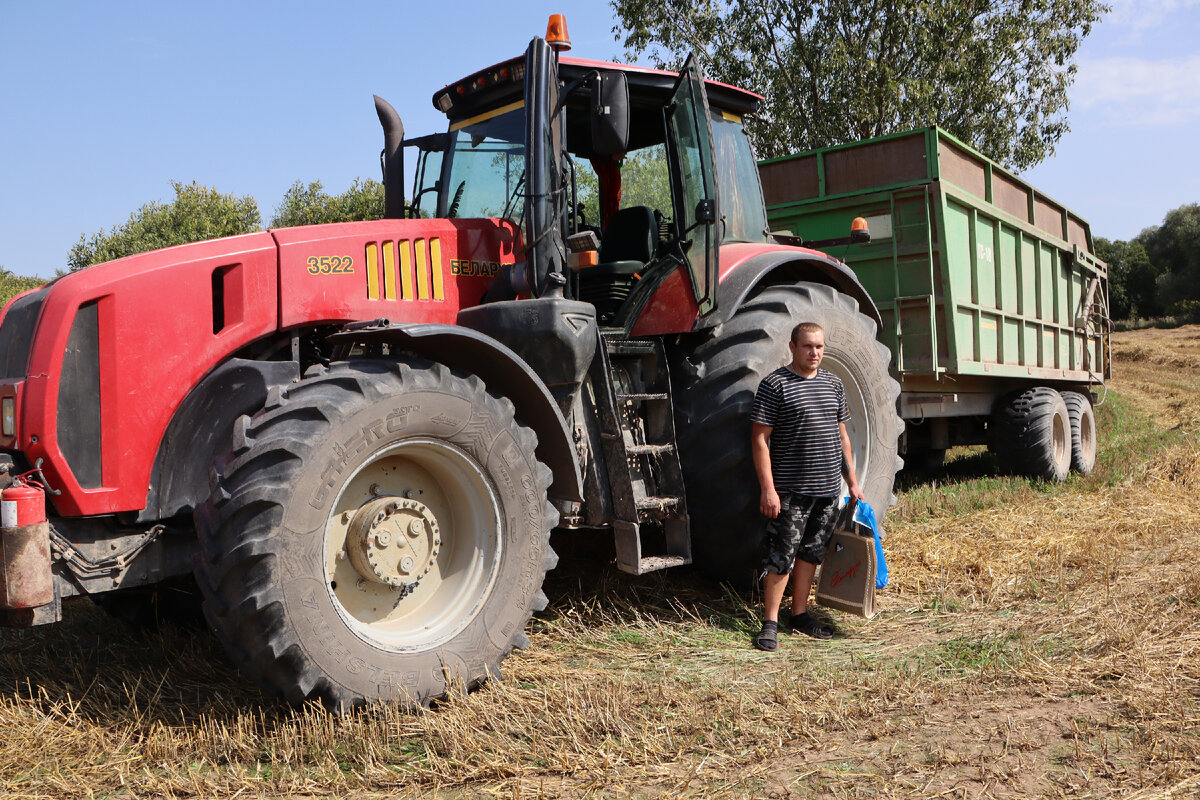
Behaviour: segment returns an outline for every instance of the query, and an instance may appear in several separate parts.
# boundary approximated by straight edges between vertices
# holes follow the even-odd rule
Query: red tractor
[[[466,77],[435,93],[433,103],[450,120],[448,132],[406,140],[397,114],[378,98],[387,218],[377,221],[278,229],[140,254],[77,272],[12,300],[0,320],[0,439],[9,491],[46,488],[49,522],[5,516],[1,612],[10,626],[59,621],[64,598],[86,595],[127,612],[193,574],[208,621],[244,674],[296,704],[314,698],[338,709],[386,697],[417,705],[485,679],[525,637],[526,623],[546,602],[541,582],[557,560],[548,540],[553,528],[614,537],[618,566],[636,574],[695,561],[716,578],[746,584],[753,578],[761,533],[746,411],[760,378],[786,360],[788,332],[800,320],[815,320],[827,330],[826,365],[846,383],[857,466],[870,502],[883,510],[891,498],[900,425],[888,351],[876,341],[879,313],[851,270],[818,251],[778,242],[768,232],[756,162],[741,124],[760,97],[704,78],[694,59],[679,74],[565,57],[565,26],[553,18],[548,39],[534,38],[525,54]],[[402,156],[413,147],[413,192],[406,198]]]

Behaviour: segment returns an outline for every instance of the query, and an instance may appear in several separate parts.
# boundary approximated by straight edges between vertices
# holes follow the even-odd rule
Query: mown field
[[[533,624],[532,646],[505,662],[504,677],[418,717],[384,707],[338,720],[317,709],[292,711],[244,685],[209,635],[176,629],[141,634],[82,604],[59,626],[0,635],[0,794],[25,797],[257,797],[410,795],[424,797],[985,797],[1161,798],[1200,795],[1200,326],[1115,335],[1116,375],[1098,412],[1102,447],[1096,473],[1056,486],[997,476],[985,451],[955,450],[943,471],[903,479],[885,540],[894,583],[880,595],[881,615],[869,622],[830,613],[845,635],[830,642],[784,637],[776,655],[749,647],[758,621],[752,598],[732,596],[686,570],[634,579],[558,539],[564,562],[547,581],[551,605]]]

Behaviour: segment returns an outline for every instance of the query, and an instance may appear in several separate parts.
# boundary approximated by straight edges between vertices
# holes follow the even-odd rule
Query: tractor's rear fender
[[[705,316],[701,316],[684,266],[658,277],[658,283],[646,297],[631,328],[634,336],[660,335],[710,329],[727,321],[757,289],[765,286],[803,281],[825,284],[856,300],[862,312],[872,318],[880,328],[882,321],[876,305],[848,266],[820,252],[808,248],[758,243],[731,243],[720,247],[720,281],[716,294],[716,309]]]
[[[553,481],[548,494],[554,499],[582,502],[582,477],[569,427],[548,388],[524,359],[494,338],[464,327],[442,324],[388,324],[381,320],[379,326],[348,330],[329,336],[335,360],[350,358],[357,345],[368,351],[377,351],[379,345],[387,344],[391,353],[406,351],[478,376],[491,391],[509,399],[514,404],[516,420],[534,430],[538,438],[537,457],[553,471]]]
[[[882,329],[882,318],[876,305],[853,271],[845,264],[822,253],[804,248],[747,244],[734,244],[721,248],[721,280],[717,292],[717,306],[715,311],[697,321],[694,330],[704,330],[726,322],[758,288],[770,285],[787,284],[803,281],[825,284],[856,300],[861,311],[875,321],[878,331]]]

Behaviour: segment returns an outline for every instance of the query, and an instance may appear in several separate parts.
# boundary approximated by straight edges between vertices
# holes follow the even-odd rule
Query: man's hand
[[[763,515],[771,519],[775,519],[779,515],[781,508],[780,498],[774,488],[762,490],[760,497],[760,510]]]
[[[843,454],[842,465],[842,471],[847,483],[848,492],[851,498],[857,501],[865,500],[864,494],[858,483],[854,467],[853,451],[845,422],[839,422],[839,432]]]
[[[751,447],[753,460],[760,487],[760,512],[771,519],[777,517],[781,509],[780,499],[774,487],[769,452],[769,440],[773,428],[759,423],[752,423]]]

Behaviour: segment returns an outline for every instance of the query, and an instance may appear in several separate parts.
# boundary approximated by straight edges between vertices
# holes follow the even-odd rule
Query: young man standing
[[[753,642],[759,650],[776,651],[779,609],[790,574],[792,585],[792,611],[788,628],[822,640],[833,637],[833,631],[806,612],[815,567],[823,561],[834,527],[843,475],[852,499],[864,499],[855,474],[851,445],[845,423],[850,419],[842,380],[820,367],[824,354],[824,330],[814,322],[797,324],[789,341],[792,361],[762,379],[752,406],[752,455],[761,490],[760,511],[769,518],[764,566],[764,625]]]

